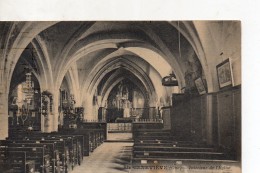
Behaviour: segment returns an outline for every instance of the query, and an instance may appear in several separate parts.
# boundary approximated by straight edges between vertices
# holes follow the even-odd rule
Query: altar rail
[[[133,122],[148,123],[150,122],[153,123],[163,123],[163,120],[161,119],[133,119]]]
[[[107,121],[105,120],[96,120],[92,119],[94,120],[84,120],[81,122],[86,123],[92,123],[90,122],[97,123],[105,123]]]
[[[132,130],[132,123],[107,123],[108,132],[131,132]]]

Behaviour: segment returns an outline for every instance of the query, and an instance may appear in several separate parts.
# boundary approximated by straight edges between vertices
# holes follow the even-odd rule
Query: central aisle
[[[128,142],[122,143],[124,142],[107,142],[105,143],[104,143],[95,150],[90,156],[84,157],[83,163],[79,166],[78,166],[70,173],[121,173],[130,172],[130,169],[125,169],[125,165],[127,165],[131,163],[132,149],[133,143]]]

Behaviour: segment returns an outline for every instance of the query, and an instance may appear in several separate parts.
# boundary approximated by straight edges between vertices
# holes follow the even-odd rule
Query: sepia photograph
[[[160,173],[241,173],[242,156],[241,152],[241,20],[209,20],[111,21],[0,21],[0,148],[0,173]]]

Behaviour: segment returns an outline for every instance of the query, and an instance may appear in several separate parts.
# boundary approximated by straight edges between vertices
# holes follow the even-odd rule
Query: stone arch
[[[96,88],[99,83],[101,80],[105,75],[107,73],[113,70],[121,67],[135,73],[137,77],[142,83],[146,84],[145,87],[149,87],[145,89],[150,93],[156,92],[153,84],[151,80],[150,79],[140,67],[134,63],[128,60],[120,58],[119,58],[112,61],[111,61],[102,67],[96,75],[92,80],[92,81],[87,89],[88,94],[89,93],[93,93],[93,88]]]
[[[110,93],[115,86],[123,80],[127,78],[123,76],[117,76],[117,77],[110,86],[103,91],[102,96],[102,105],[105,105],[105,101],[106,101]],[[127,79],[128,79],[134,83],[140,90],[144,96],[146,100],[150,102],[151,100],[149,99],[153,96],[151,94],[147,94],[147,90],[146,92],[144,88],[141,83],[137,82],[136,81],[133,76],[128,76]]]
[[[112,48],[117,49],[118,49],[117,44],[109,42],[112,41],[109,39],[107,40],[102,40],[107,42],[102,44],[97,42],[96,43],[91,43],[91,45],[87,45],[78,50],[75,54],[73,54],[71,58],[67,58],[68,60],[65,65],[60,64],[58,77],[58,81],[62,76],[64,76],[71,63],[75,62],[76,61],[89,53],[102,49]],[[139,43],[140,42],[137,43],[139,47],[143,47],[142,51],[149,50],[151,51],[156,55],[154,56],[161,57],[157,59],[160,60],[160,58],[163,58],[168,63],[171,65],[172,69],[179,68],[175,63],[168,61],[172,61],[170,59],[165,57],[164,53],[160,52],[159,50],[154,47],[150,46],[147,46],[147,43]],[[184,84],[182,71],[181,73],[180,70],[178,70],[177,77],[180,82],[180,86]],[[124,49],[128,49],[133,53],[137,54],[137,51],[139,50],[131,51],[129,47],[125,47]],[[139,56],[142,58],[145,58],[141,56]],[[62,67],[66,67],[62,69]],[[57,82],[60,83],[60,81]]]
[[[71,69],[66,73],[65,77],[67,81],[69,87],[70,93],[71,94],[75,95],[74,96],[75,102],[76,100],[76,105],[80,105],[81,104],[79,96],[80,95],[79,90],[79,88],[77,80],[73,73],[73,70]]]
[[[211,72],[210,72],[207,60],[204,49],[202,45],[201,41],[198,35],[198,33],[194,24],[194,22],[183,21],[178,22],[183,25],[181,26],[180,24],[179,26],[177,22],[169,22],[170,24],[171,25],[177,29],[187,40],[191,45],[193,48],[193,49],[197,55],[198,58],[200,62],[206,79],[208,91],[210,92],[214,90],[214,86],[213,84]]]
[[[157,96],[155,93],[156,93],[156,91],[152,82],[148,76],[146,76],[146,73],[142,71],[142,69],[133,63],[128,60],[120,58],[117,58],[116,60],[110,61],[100,68],[100,69],[94,78],[92,78],[91,83],[93,83],[88,86],[87,87],[86,83],[82,90],[83,92],[82,97],[82,101],[89,105],[91,101],[90,97],[91,98],[93,98],[95,90],[101,80],[105,75],[106,74],[115,69],[119,68],[123,68],[129,71],[133,71],[137,74],[135,76],[141,81],[146,88],[147,86],[146,90],[147,90],[149,95],[149,99],[155,102],[152,104],[155,104]],[[88,107],[88,108],[91,113],[91,107]],[[131,67],[132,64],[137,67]],[[89,117],[86,115],[85,115],[85,117]],[[89,112],[87,113],[85,114],[89,114]],[[86,97],[87,99],[87,100],[85,99]],[[139,72],[138,70],[139,68]]]
[[[22,53],[28,45],[33,39],[35,37],[42,31],[56,23],[57,22],[24,22],[20,23],[14,23],[8,32],[9,33],[6,39],[7,40],[5,49],[3,65],[4,72],[5,78],[7,82],[6,89],[7,93],[9,93],[10,82],[12,77],[13,72],[17,62],[20,57]],[[15,26],[19,24],[19,27]]]
[[[39,37],[37,37],[31,42],[37,54],[36,59],[37,64],[39,65],[39,69],[41,73],[41,85],[43,89],[43,90],[48,89],[49,86],[53,86],[53,78],[52,67],[50,61],[50,59],[46,46]]]

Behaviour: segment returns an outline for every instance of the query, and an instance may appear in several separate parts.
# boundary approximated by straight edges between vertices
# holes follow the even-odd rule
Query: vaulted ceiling
[[[1,22],[0,27],[1,34],[5,37],[0,38],[1,50],[1,67],[4,71],[1,80],[13,81],[6,84],[9,91],[11,85],[18,85],[17,76],[22,75],[24,67],[20,64],[27,63],[32,68],[35,76],[38,80],[42,90],[49,90],[53,92],[57,91],[65,79],[79,104],[82,104],[87,96],[92,96],[98,88],[101,88],[100,93],[106,96],[106,92],[111,91],[113,84],[127,78],[137,84],[141,89],[146,91],[147,95],[155,102],[161,97],[165,97],[169,95],[173,92],[173,88],[167,88],[161,85],[161,79],[173,71],[175,73],[179,83],[179,90],[184,87],[193,87],[190,81],[200,76],[204,81],[209,92],[216,90],[215,64],[220,61],[211,55],[218,55],[222,51],[229,51],[220,45],[225,42],[226,36],[235,37],[238,35],[232,35],[233,29],[240,25],[235,22],[226,22],[217,21],[213,22],[185,21],[181,22],[175,21],[170,22],[152,21],[131,21],[133,22],[119,21],[115,22],[109,21],[79,21],[75,22]]]

